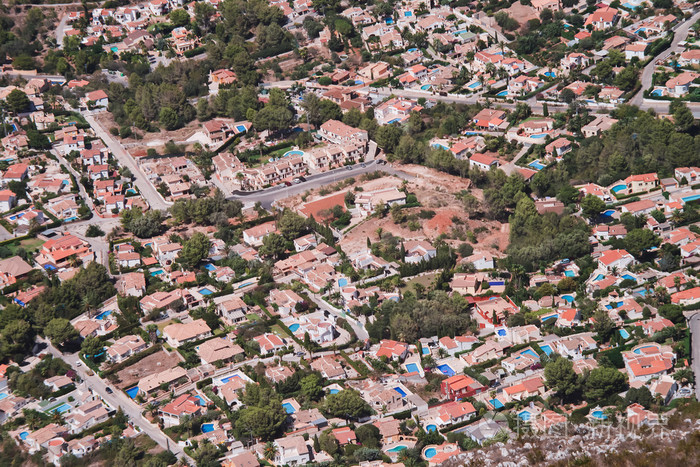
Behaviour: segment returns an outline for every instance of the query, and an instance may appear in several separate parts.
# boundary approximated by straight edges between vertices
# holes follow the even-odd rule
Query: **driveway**
[[[700,312],[696,312],[688,319],[691,336],[691,369],[693,370],[695,377],[695,388],[696,398],[700,401]]]

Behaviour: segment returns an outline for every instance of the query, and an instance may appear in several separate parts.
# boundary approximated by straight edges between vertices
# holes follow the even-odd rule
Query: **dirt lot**
[[[180,129],[172,131],[146,132],[133,128],[132,130],[142,135],[142,139],[138,140],[132,137],[119,140],[127,148],[130,153],[140,152],[146,152],[150,147],[160,151],[165,144],[171,140],[179,144],[185,144],[184,142],[194,134],[201,129],[201,124],[198,120],[194,120],[184,127]],[[106,129],[118,126],[109,112],[103,112],[94,116]]]
[[[140,379],[146,376],[164,371],[177,366],[181,359],[179,353],[176,351],[171,352],[169,356],[165,351],[160,351],[146,357],[135,364],[122,370],[117,373],[120,382],[116,384],[118,388],[123,389],[130,388],[137,384]]]
[[[525,25],[529,20],[539,18],[539,15],[535,9],[531,6],[522,5],[520,2],[514,2],[509,8],[505,10],[511,17],[515,19],[519,22],[521,26]]]
[[[416,165],[403,165],[394,167],[414,177],[407,184],[408,192],[415,193],[422,206],[414,208],[407,208],[407,214],[417,214],[422,210],[432,210],[437,214],[429,220],[419,219],[422,228],[414,231],[409,230],[407,225],[400,226],[393,223],[390,215],[380,218],[371,218],[362,220],[344,236],[340,243],[345,253],[352,254],[366,249],[367,237],[373,242],[378,240],[378,229],[407,240],[416,239],[425,239],[432,241],[442,234],[448,235],[446,241],[454,247],[462,243],[453,232],[454,229],[472,232],[476,234],[477,243],[473,245],[476,250],[483,250],[495,254],[505,251],[508,244],[508,233],[507,224],[480,219],[471,219],[462,207],[462,203],[455,195],[463,190],[467,190],[478,199],[483,200],[483,194],[480,189],[470,188],[470,180],[439,172]],[[351,187],[361,187],[365,192],[394,186],[400,189],[404,180],[394,176],[387,176],[371,181],[356,181]],[[278,203],[293,209],[302,203],[301,196],[294,196]],[[319,197],[319,189],[308,193],[307,201],[311,201]],[[342,190],[347,190],[351,186],[343,186]]]

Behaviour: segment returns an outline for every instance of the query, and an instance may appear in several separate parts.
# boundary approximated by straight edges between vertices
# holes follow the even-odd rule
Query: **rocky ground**
[[[631,429],[622,426],[612,427],[593,427],[585,425],[571,425],[568,433],[549,434],[534,436],[527,436],[504,443],[497,443],[485,449],[475,450],[460,454],[441,465],[449,467],[458,466],[518,466],[545,465],[645,466],[698,465],[700,461],[700,421],[693,421],[694,416],[662,427]]]

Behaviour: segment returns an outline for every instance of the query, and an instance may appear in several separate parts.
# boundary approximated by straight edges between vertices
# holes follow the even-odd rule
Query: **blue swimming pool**
[[[246,127],[243,125],[237,125],[236,128],[236,130],[240,133],[246,132]]]
[[[638,5],[634,5],[628,2],[624,3],[621,5],[627,8],[632,10],[636,10],[638,7]]]
[[[642,350],[649,348],[655,348],[655,346],[651,345],[647,345],[649,346],[644,346],[636,349],[632,352],[638,355],[642,353]]]
[[[492,406],[496,409],[499,409],[504,407],[504,405],[497,399],[493,399],[489,401]]]
[[[70,405],[66,404],[62,404],[51,411],[51,412],[56,413],[63,413],[68,411],[72,408]]]
[[[329,393],[332,394],[336,394],[340,391],[339,390],[334,388],[335,389],[330,389]]]
[[[298,323],[294,323],[289,326],[290,331],[294,333],[295,332],[300,328],[300,324]]]
[[[522,421],[526,422],[530,420],[531,416],[530,412],[527,411],[523,411],[519,413],[518,416]]]
[[[305,153],[303,151],[299,150],[293,150],[283,153],[285,154],[281,157],[294,156],[301,156]]]
[[[682,198],[683,201],[686,202],[694,201],[700,199],[700,194],[695,194],[697,195],[693,195],[685,197]]]
[[[521,355],[528,355],[534,358],[539,358],[537,354],[531,349],[527,349],[522,352],[521,351]]]
[[[392,453],[397,453],[408,448],[404,445],[398,445],[386,451]]]
[[[450,149],[446,146],[440,143],[433,143],[432,146],[434,148],[446,150],[448,150]]]
[[[454,370],[448,365],[447,364],[443,364],[436,367],[445,375],[450,376],[450,377],[455,375],[456,374]]]
[[[214,431],[214,424],[212,423],[206,423],[201,425],[201,432],[204,433],[208,433]]]
[[[195,395],[194,397],[199,401],[199,405],[202,406],[206,406],[206,402],[204,398],[203,397],[199,395]]]
[[[527,165],[537,170],[541,170],[545,168],[545,165],[544,165],[538,161],[540,160],[536,160],[532,162]]]
[[[338,286],[342,288],[343,287],[347,286],[348,282],[346,278],[342,278],[338,279]]]
[[[119,49],[117,48],[119,47],[113,46],[109,48],[113,53],[117,53]]]
[[[508,96],[508,91],[506,90],[504,90],[500,92],[496,94],[496,95],[500,97],[504,97]]]
[[[407,395],[407,393],[400,387],[394,387],[393,389],[398,393],[402,396],[400,397],[406,397]]]
[[[359,80],[355,80],[355,84],[358,85],[363,85],[365,84],[364,81]]]
[[[595,281],[599,281],[605,278],[606,277],[602,274],[598,274],[594,280]]]
[[[236,378],[240,378],[240,376],[238,375],[233,375],[222,379],[221,382],[225,384],[232,380]]]
[[[422,354],[425,355],[430,354],[430,349],[427,347],[422,347]]]
[[[96,316],[95,315],[95,319],[99,320],[103,320],[112,314],[112,310],[107,310],[100,313]]]
[[[568,270],[564,272],[564,275],[567,277],[575,277],[576,275],[576,273],[574,271]]]
[[[563,299],[569,303],[573,302],[574,300],[574,296],[570,295],[562,295],[562,299]]]
[[[287,403],[283,403],[282,405],[285,410],[286,413],[288,414],[292,414],[296,412],[296,410],[292,404],[288,402]]]
[[[536,134],[530,135],[530,138],[535,139],[541,139],[546,137],[549,135],[546,133],[542,133],[540,134]]]
[[[635,34],[640,34],[641,32],[645,32],[647,29],[644,27],[642,27],[638,29],[635,32]]]
[[[480,84],[479,82],[474,82],[470,84],[469,83],[468,88],[473,89],[477,88],[481,85]]]
[[[25,431],[24,431],[19,434],[20,439],[25,440],[26,440],[29,435],[29,432]]]
[[[210,295],[214,293],[215,292],[206,287],[205,287],[201,289],[200,288],[199,293],[206,296]]]
[[[636,281],[636,277],[633,276],[629,274],[626,274],[622,275],[623,280],[624,279]]]
[[[135,399],[139,391],[138,385],[125,391],[128,396],[132,399]]]
[[[430,424],[426,426],[427,433],[428,432],[432,432],[437,431],[437,426],[434,424]]]
[[[615,193],[617,193],[626,189],[628,187],[624,184],[619,184],[612,187],[611,191],[613,191]]]
[[[406,365],[406,370],[407,368],[408,373],[418,373],[421,371],[416,363],[410,363]]]
[[[630,334],[624,329],[620,329],[619,332],[622,338],[624,339],[628,339],[630,336]]]
[[[547,356],[548,354],[548,356],[552,354],[552,350],[550,346],[546,344],[545,345],[541,345],[540,348]]]
[[[424,454],[426,459],[429,459],[433,457],[437,454],[437,452],[435,448],[429,448],[425,450]]]
[[[555,72],[549,71],[550,72],[545,72],[544,75],[551,78],[555,78],[556,76]]]
[[[612,217],[613,215],[616,211],[612,209],[611,210],[607,210],[602,213],[602,215],[608,217]]]
[[[607,419],[607,417],[603,412],[602,410],[594,410],[591,414],[594,418],[598,419],[603,420]]]
[[[0,400],[2,400],[8,397],[9,396],[8,393],[4,392],[2,393],[0,393]]]
[[[661,89],[656,89],[651,92],[652,97],[653,96],[655,96],[659,97],[663,95],[663,90]]]
[[[216,266],[212,264],[208,263],[209,264],[204,265],[204,268],[208,271],[214,271],[216,268]]]
[[[505,329],[501,328],[502,329],[498,329],[497,332],[498,336],[505,337],[507,333]]]
[[[151,272],[150,275],[153,277],[164,274],[164,272],[161,268],[160,270],[156,270]]]
[[[404,11],[404,16],[407,17],[412,17],[413,15],[414,14],[410,11],[406,11],[405,13]],[[416,49],[409,49],[409,51],[414,51],[418,49]]]
[[[426,90],[430,90],[432,86],[428,84],[424,85],[422,85],[420,89],[425,91]]]

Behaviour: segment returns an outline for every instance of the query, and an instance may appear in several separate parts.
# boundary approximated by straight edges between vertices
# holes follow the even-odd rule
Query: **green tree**
[[[278,223],[278,227],[280,232],[284,238],[290,241],[295,239],[302,235],[307,229],[307,224],[306,219],[290,210],[286,210],[282,215]]]
[[[607,312],[603,310],[599,310],[594,314],[593,318],[595,322],[593,328],[602,342],[608,342],[612,336],[615,329],[615,324],[610,318]]]
[[[578,401],[581,395],[582,385],[580,378],[575,372],[571,361],[563,357],[559,357],[549,362],[545,367],[545,377],[548,386],[554,389],[555,393],[560,399],[562,404],[569,402],[574,402]]]
[[[596,196],[590,194],[582,199],[581,203],[582,212],[584,216],[590,219],[595,219],[605,210],[606,206],[605,202]]]
[[[286,240],[280,235],[275,233],[271,233],[263,239],[263,245],[260,247],[259,252],[262,256],[269,257],[274,259],[278,259],[285,253],[286,249]]]
[[[28,97],[25,92],[19,89],[13,89],[7,96],[5,100],[9,108],[13,113],[18,114],[23,111],[29,108],[30,102]]]
[[[168,107],[162,107],[159,113],[159,121],[164,128],[169,131],[178,128],[179,124],[180,124],[179,120],[178,115],[172,108]]]
[[[71,324],[69,320],[64,318],[55,318],[48,322],[44,330],[45,335],[55,345],[59,346],[69,341],[78,337],[78,332]]]
[[[379,448],[380,446],[381,435],[379,429],[374,425],[370,424],[366,424],[360,426],[355,429],[355,434],[359,443],[363,446],[368,448],[375,449]]]
[[[169,17],[171,23],[176,27],[184,26],[190,23],[190,16],[185,10],[181,9],[175,9],[170,12]]]
[[[319,442],[321,449],[331,456],[333,456],[339,451],[340,447],[338,441],[332,433],[331,430],[326,430],[322,432],[319,438]]]
[[[301,379],[300,384],[301,394],[314,401],[320,399],[323,393],[322,382],[321,378],[316,374],[310,374]]]
[[[23,319],[15,319],[5,326],[1,334],[0,347],[1,351],[4,356],[9,356],[16,354],[22,353],[29,348],[34,338],[34,333],[30,324]]]
[[[693,127],[695,123],[695,119],[692,112],[685,103],[680,102],[674,106],[675,108],[673,112],[674,122],[679,130],[683,132],[687,132]]]
[[[97,337],[93,336],[89,336],[84,339],[81,345],[81,351],[86,358],[92,359],[97,355],[103,351],[104,347],[102,341]]]
[[[331,394],[327,396],[323,406],[324,410],[331,416],[346,419],[344,420],[358,419],[371,414],[373,409],[365,402],[357,391],[350,389],[345,389],[335,394]]]
[[[211,246],[211,242],[206,235],[200,232],[196,232],[188,239],[183,243],[179,258],[182,263],[188,268],[193,269],[204,259],[209,255],[209,250]]]
[[[586,380],[586,387],[585,394],[587,399],[590,403],[601,400],[610,396],[624,391],[627,387],[627,376],[616,368],[604,367],[600,367],[591,371]]]
[[[640,256],[647,250],[653,247],[659,246],[661,239],[649,229],[640,228],[633,230],[626,235],[623,241],[626,250],[636,257]]]

